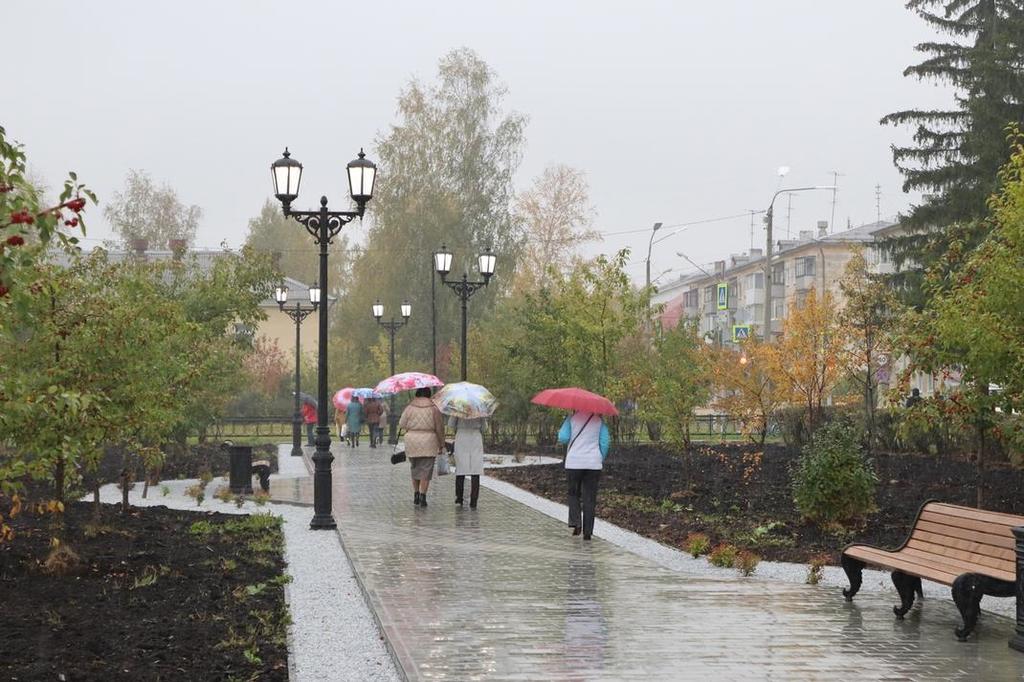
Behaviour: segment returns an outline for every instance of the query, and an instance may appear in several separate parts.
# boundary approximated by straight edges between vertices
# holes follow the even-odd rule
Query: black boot
[[[427,504],[426,493],[421,493],[420,496],[420,506],[424,507],[424,508],[428,506]]]
[[[455,480],[455,505],[463,506],[465,476],[463,475],[456,475]]]
[[[420,503],[421,496],[419,492],[418,491],[414,493],[414,506],[418,506]]]
[[[472,475],[471,480],[470,509],[476,509],[480,490],[480,475]]]

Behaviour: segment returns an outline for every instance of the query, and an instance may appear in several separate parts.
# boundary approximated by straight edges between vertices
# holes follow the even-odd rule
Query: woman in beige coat
[[[444,421],[442,415],[432,401],[430,388],[421,388],[416,390],[415,397],[405,409],[400,417],[399,428],[405,432],[405,453],[410,463],[414,496],[414,505],[427,507],[426,495],[433,472],[435,457],[444,450]]]

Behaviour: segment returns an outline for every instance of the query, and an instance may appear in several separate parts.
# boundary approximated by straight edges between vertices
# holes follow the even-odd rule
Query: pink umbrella
[[[386,395],[427,387],[437,387],[445,385],[442,381],[435,376],[430,374],[418,372],[403,372],[387,378],[381,381],[375,388],[378,393]]]
[[[340,411],[346,411],[347,406],[351,401],[354,388],[350,387],[342,388],[334,395],[332,400],[335,407]]]
[[[547,389],[537,394],[531,401],[535,404],[583,412],[588,412],[603,415],[618,415],[618,410],[611,401],[604,397],[580,388],[568,387],[562,388]]]

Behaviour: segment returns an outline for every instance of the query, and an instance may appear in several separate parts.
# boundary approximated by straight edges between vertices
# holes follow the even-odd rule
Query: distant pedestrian
[[[427,507],[426,495],[433,472],[436,456],[444,451],[444,421],[442,415],[431,399],[431,388],[420,388],[415,391],[415,396],[403,412],[398,425],[405,433],[405,453],[410,463],[415,506]]]
[[[912,408],[917,404],[921,402],[922,398],[920,394],[920,390],[917,388],[913,388],[910,396],[907,397],[905,404],[905,408]]]
[[[350,447],[358,447],[363,420],[363,407],[357,398],[353,397],[346,410],[346,419],[347,435]]]
[[[381,401],[377,399],[369,399],[364,407],[364,418],[368,427],[370,443],[370,448],[376,448],[380,440],[379,427],[380,427],[382,412]]]
[[[313,405],[308,402],[303,402],[301,408],[307,434],[307,445],[314,446],[314,430],[318,420],[317,409]]]
[[[573,528],[573,535],[578,535],[582,532],[584,540],[590,540],[593,532],[599,477],[610,446],[610,434],[602,416],[593,413],[576,412],[565,419],[558,435],[558,442],[568,444],[565,460],[568,488],[569,525]]]
[[[485,426],[485,419],[470,419],[451,417],[449,421],[449,427],[455,430],[454,453],[456,465],[456,475],[455,488],[456,496],[455,503],[461,507],[464,502],[464,492],[465,480],[467,476],[471,476],[470,509],[476,509],[478,501],[480,488],[480,477],[483,467],[483,430]]]
[[[379,425],[379,430],[378,443],[383,443],[383,438],[384,428],[389,424],[389,420],[391,413],[391,411],[387,401],[382,400],[378,401],[381,409],[381,415]]]

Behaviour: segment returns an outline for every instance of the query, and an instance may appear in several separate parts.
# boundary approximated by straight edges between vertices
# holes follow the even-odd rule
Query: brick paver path
[[[581,680],[752,679],[1019,680],[1024,678],[1024,656],[1007,648],[1012,622],[986,614],[971,642],[958,643],[951,632],[959,617],[951,601],[929,600],[896,623],[891,612],[894,596],[863,593],[850,605],[833,589],[749,579],[710,579],[673,572],[597,538],[585,544],[561,523],[484,487],[478,511],[454,507],[453,477],[434,478],[427,509],[413,507],[408,464],[390,466],[387,449],[353,451],[335,446],[334,505],[340,535],[402,669],[410,680]],[[273,488],[278,498],[312,500],[310,479]]]

